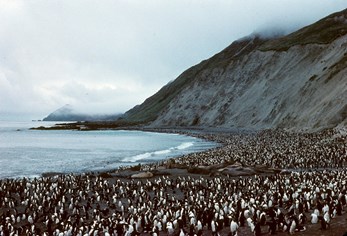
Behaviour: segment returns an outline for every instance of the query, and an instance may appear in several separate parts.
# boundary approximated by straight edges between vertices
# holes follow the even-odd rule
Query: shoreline
[[[62,233],[73,229],[75,234],[99,230],[109,232],[123,226],[123,233],[130,228],[131,222],[135,222],[135,226],[142,235],[151,235],[151,231],[160,231],[160,235],[178,235],[180,228],[198,233],[199,224],[203,225],[202,235],[211,235],[210,227],[214,214],[218,213],[215,222],[219,222],[219,235],[227,235],[230,231],[229,223],[233,220],[239,223],[239,235],[253,235],[252,228],[260,222],[260,215],[248,213],[253,208],[266,216],[266,222],[271,223],[271,209],[276,209],[286,216],[288,227],[295,222],[305,227],[307,231],[294,233],[300,235],[341,235],[347,231],[346,216],[347,203],[342,204],[342,215],[335,214],[333,219],[334,210],[342,195],[347,197],[347,162],[346,153],[347,147],[346,136],[332,130],[323,131],[319,133],[307,134],[289,133],[276,130],[269,130],[254,132],[229,133],[217,132],[192,132],[164,129],[171,132],[217,141],[221,146],[202,152],[194,153],[151,164],[109,171],[93,172],[74,175],[55,173],[33,180],[28,179],[0,180],[0,188],[12,186],[14,191],[6,191],[2,194],[12,199],[14,207],[9,207],[10,202],[6,202],[1,195],[0,219],[5,226],[11,223],[13,230],[30,229],[34,225],[39,234],[57,229]],[[330,228],[323,231],[319,230],[321,223],[311,224],[309,218],[313,211],[326,203],[330,208]],[[51,189],[50,198],[56,193],[58,199],[65,202],[58,208],[53,206],[43,210],[38,207],[47,201],[45,194],[34,195],[40,188]],[[22,204],[25,188],[36,201],[31,208]],[[303,203],[303,214],[308,218],[304,224],[298,219],[301,209],[295,206],[295,199]],[[247,215],[252,221],[241,226],[240,215]],[[305,204],[306,194],[315,195],[316,199],[309,199],[310,209]],[[282,226],[278,225],[276,233],[280,235],[287,235]],[[269,228],[265,225],[258,226],[264,234]],[[169,234],[168,221],[173,225],[173,234]],[[151,173],[152,175],[132,177],[140,173]],[[27,222],[29,214],[34,219],[34,223]],[[329,158],[314,157],[318,153]],[[204,219],[202,215],[211,215],[211,219]],[[282,171],[289,169],[301,169],[301,171]],[[321,217],[325,216],[322,206],[320,210]],[[77,219],[75,215],[78,210],[81,220]],[[43,223],[52,220],[50,227]],[[322,194],[323,198],[317,198],[317,193]],[[10,216],[16,214],[14,222]],[[290,200],[294,192],[297,196]],[[27,214],[24,221],[22,214]],[[21,219],[17,223],[17,215]],[[146,223],[141,222],[146,217]],[[278,215],[275,220],[280,221]],[[152,131],[159,132],[158,128]],[[302,158],[301,154],[308,158]],[[224,218],[220,222],[219,217]],[[244,204],[239,205],[241,200]]]

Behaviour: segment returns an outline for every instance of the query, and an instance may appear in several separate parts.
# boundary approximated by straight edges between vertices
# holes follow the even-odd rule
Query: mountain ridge
[[[213,66],[210,60],[203,60],[203,61],[191,67],[178,76],[175,80],[170,82],[166,85],[161,88],[158,92],[148,98],[140,105],[135,106],[124,114],[121,118],[131,121],[142,122],[150,122],[156,119],[157,114],[160,110],[165,108],[174,96],[178,94],[183,88],[194,82],[197,74],[201,72],[204,68]],[[240,48],[244,48],[245,50],[249,50],[246,46],[252,41],[257,41],[261,38],[256,38],[252,36],[249,36],[234,42],[222,51],[218,53],[213,56],[217,61],[212,61],[221,65],[225,64],[226,58],[225,57],[233,58],[234,59],[242,55],[240,52]]]
[[[42,120],[45,121],[111,121],[117,119],[122,114],[90,114],[86,112],[80,112],[75,109],[72,105],[67,104],[51,113],[46,117]]]
[[[334,13],[312,24],[285,36],[274,38],[265,38],[257,34],[237,40],[220,52],[183,72],[177,79],[165,86],[141,104],[126,112],[122,118],[142,123],[146,122],[151,127],[215,127],[257,129],[280,128],[299,130],[314,130],[335,127],[339,125],[347,125],[347,54],[347,9],[340,12]]]

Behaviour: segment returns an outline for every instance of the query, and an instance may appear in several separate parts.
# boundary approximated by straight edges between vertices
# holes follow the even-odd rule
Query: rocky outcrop
[[[221,176],[221,175],[228,176],[248,176],[256,174],[267,174],[282,173],[282,170],[280,169],[269,168],[265,166],[243,166],[239,163],[230,164],[226,163],[222,163],[217,165],[204,166],[200,166],[186,167],[188,173],[195,174],[205,175],[216,176],[216,175]]]
[[[89,114],[85,112],[79,112],[74,109],[71,105],[67,104],[48,115],[47,117],[42,120],[47,121],[112,121],[118,118],[121,114]]]
[[[142,179],[143,178],[150,178],[154,176],[153,173],[149,172],[142,172],[135,174],[131,175],[131,178],[135,179],[138,178]]]
[[[150,122],[150,126],[159,127],[172,127],[183,126],[260,129],[273,128],[285,128],[297,130],[314,130],[338,126],[347,126],[347,10],[329,16],[315,23],[289,35],[274,39],[266,39],[258,35],[254,35],[237,41],[221,52],[182,73],[176,80],[162,88],[159,92],[149,98],[142,104],[127,112],[125,118]]]

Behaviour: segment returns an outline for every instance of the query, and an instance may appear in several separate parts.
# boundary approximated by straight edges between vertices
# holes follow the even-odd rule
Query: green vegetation
[[[347,34],[347,10],[333,14],[313,24],[303,28],[300,30],[286,36],[273,40],[267,42],[263,44],[260,48],[260,50],[265,51],[273,50],[280,51],[284,51],[288,49],[293,46],[299,45],[314,44],[327,44],[344,35]]]
[[[162,88],[155,94],[147,99],[142,104],[135,107],[124,114],[118,121],[122,121],[136,124],[146,124],[155,120],[161,113],[166,111],[169,107],[170,102],[177,98],[184,89],[189,89],[195,81],[199,80],[199,84],[211,78],[204,75],[204,71],[208,70],[210,72],[215,69],[213,72],[214,76],[218,77],[218,74],[223,73],[228,66],[241,59],[246,55],[255,50],[267,51],[271,50],[284,51],[295,45],[318,44],[327,44],[344,35],[347,34],[347,10],[333,14],[313,24],[286,36],[274,39],[265,39],[258,35],[253,35],[236,41],[226,48],[209,59],[201,62],[197,65],[190,68],[184,72],[176,79]],[[199,125],[200,122],[199,117],[192,117],[191,125]],[[319,76],[313,75],[308,81],[315,81]],[[333,70],[332,75],[336,74],[338,70]],[[345,65],[342,61],[339,65]]]
[[[241,39],[234,42],[226,48],[206,61],[209,68],[216,68],[225,69],[233,60],[237,60],[241,58],[245,55],[256,49],[265,42],[267,41],[266,39],[262,39],[259,35],[252,35]]]

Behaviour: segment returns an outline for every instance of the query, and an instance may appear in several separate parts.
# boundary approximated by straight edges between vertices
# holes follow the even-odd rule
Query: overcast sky
[[[202,0],[146,0],[97,0],[93,1],[83,0],[0,0],[0,118],[11,115],[19,115],[39,119],[67,103],[82,110],[98,113],[124,112],[143,101],[188,68],[213,55],[228,46],[232,41],[258,31],[280,29],[290,32],[312,23],[334,12],[342,10],[347,7],[346,0],[212,0],[208,1]]]

